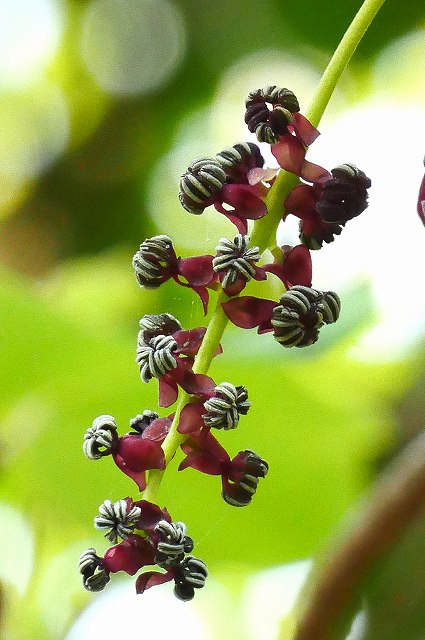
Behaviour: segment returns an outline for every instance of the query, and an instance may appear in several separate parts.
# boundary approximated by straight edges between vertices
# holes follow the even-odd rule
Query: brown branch
[[[373,563],[396,543],[410,523],[423,511],[425,504],[425,433],[421,433],[401,453],[372,490],[371,495],[354,518],[348,534],[327,557],[314,579],[314,584],[302,611],[293,640],[330,640],[345,608],[349,606],[362,582],[365,572],[369,570]]]

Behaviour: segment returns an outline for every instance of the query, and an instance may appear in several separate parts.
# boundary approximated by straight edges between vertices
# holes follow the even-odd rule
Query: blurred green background
[[[212,253],[219,237],[235,233],[229,222],[211,211],[197,218],[182,210],[177,200],[178,178],[195,156],[212,153],[248,137],[243,122],[243,100],[249,91],[270,83],[289,87],[297,94],[304,111],[325,65],[360,3],[307,0],[301,3],[244,0],[205,2],[195,0],[0,0],[0,341],[2,393],[0,400],[0,519],[3,531],[0,559],[2,637],[9,639],[62,638],[93,597],[83,591],[76,566],[80,552],[93,545],[102,555],[107,546],[91,524],[100,502],[136,494],[135,486],[107,459],[91,464],[82,454],[82,436],[97,414],[114,414],[121,433],[127,432],[129,419],[146,408],[156,409],[157,384],[142,386],[134,360],[138,319],[145,313],[171,312],[188,328],[203,324],[200,303],[191,293],[168,283],[156,291],[139,290],[132,274],[131,258],[142,240],[158,232],[170,234],[180,255]],[[315,555],[394,450],[422,427],[424,364],[423,351],[424,303],[413,296],[423,284],[423,230],[415,215],[415,199],[422,171],[425,103],[425,16],[422,4],[412,0],[388,0],[364,39],[332,101],[313,160],[325,163],[352,161],[366,169],[376,187],[363,221],[354,221],[335,244],[314,256],[317,287],[339,290],[344,304],[341,321],[307,352],[285,353],[268,337],[230,328],[223,341],[224,354],[213,363],[212,377],[248,386],[253,407],[236,432],[224,435],[231,456],[242,448],[252,448],[269,461],[270,473],[249,508],[234,511],[219,498],[219,480],[190,471],[166,473],[159,500],[177,520],[184,520],[214,578],[211,590],[197,598],[212,638],[235,637],[235,614],[246,579],[256,571]],[[240,636],[256,639],[255,625],[243,627],[243,610],[236,622]],[[277,297],[276,283],[270,283],[258,295]]]

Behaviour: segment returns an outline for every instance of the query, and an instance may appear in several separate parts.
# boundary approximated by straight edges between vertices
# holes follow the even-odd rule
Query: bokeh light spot
[[[113,94],[141,94],[153,91],[166,82],[182,60],[185,48],[186,37],[183,19],[177,7],[167,0],[94,0],[88,7],[84,15],[81,45],[82,57],[87,67],[103,90]]]
[[[69,122],[67,106],[63,95],[58,88],[50,84],[45,83],[22,93],[11,93],[0,100],[0,119],[2,123],[2,135],[0,139],[0,174],[13,177],[18,180],[23,180],[40,175],[65,149],[68,143],[69,135]]]
[[[54,0],[0,0],[0,88],[20,88],[26,85],[39,75],[48,63],[58,47],[62,30],[63,17],[62,4]]]

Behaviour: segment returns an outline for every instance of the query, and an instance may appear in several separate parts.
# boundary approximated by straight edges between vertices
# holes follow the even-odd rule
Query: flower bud
[[[371,180],[360,170],[354,164],[343,164],[333,169],[331,173],[333,177],[324,184],[319,201],[317,203],[316,207],[319,212],[321,217],[324,222],[334,224],[334,223],[343,224],[362,213],[368,206],[368,195],[367,190],[371,185]]]
[[[216,158],[199,158],[190,165],[186,173],[182,175],[180,182],[179,200],[183,207],[189,212],[197,215],[201,214],[206,207],[213,203],[215,195],[219,193],[223,187],[226,181],[226,175],[222,167]]]
[[[169,277],[168,272],[170,261],[175,255],[171,239],[166,235],[158,235],[144,241],[134,256],[132,262],[136,278],[140,286],[149,289],[153,289],[158,287]]]

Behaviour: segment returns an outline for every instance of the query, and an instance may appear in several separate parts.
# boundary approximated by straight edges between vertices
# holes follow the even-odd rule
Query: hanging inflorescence
[[[132,260],[137,283],[144,289],[157,288],[170,279],[192,290],[200,297],[205,315],[208,309],[209,291],[221,288],[229,299],[221,304],[223,311],[233,324],[244,329],[258,328],[259,335],[271,332],[278,343],[285,348],[309,346],[317,342],[321,328],[338,320],[341,304],[336,292],[318,290],[312,287],[312,266],[310,250],[317,250],[340,234],[347,223],[366,209],[370,179],[352,163],[341,164],[330,172],[305,160],[306,149],[320,134],[302,114],[296,96],[288,89],[269,86],[250,93],[246,102],[245,123],[260,143],[270,144],[272,152],[279,164],[279,168],[265,168],[260,146],[252,142],[239,142],[211,156],[195,159],[181,177],[179,199],[185,210],[198,216],[211,205],[234,224],[237,232],[233,238],[218,238],[214,254],[179,258],[169,236],[161,234],[144,240]],[[140,320],[135,358],[143,384],[158,379],[159,407],[171,407],[183,391],[187,400],[181,408],[163,417],[148,408],[130,420],[130,431],[120,437],[114,416],[100,415],[84,435],[83,452],[90,461],[111,456],[116,466],[133,481],[141,492],[147,488],[149,470],[165,471],[167,464],[163,445],[172,430],[179,432],[183,457],[178,471],[190,467],[205,474],[221,476],[221,497],[230,506],[243,507],[250,503],[262,478],[268,474],[268,463],[248,448],[231,457],[213,433],[236,429],[251,407],[246,386],[226,381],[217,384],[212,377],[194,372],[194,364],[206,332],[205,326],[186,330],[170,313],[144,315]],[[174,593],[182,601],[192,600],[195,590],[204,586],[208,571],[203,561],[191,555],[194,545],[184,523],[172,520],[167,510],[147,500],[126,497],[114,502],[108,499],[101,504],[93,524],[113,545],[100,557],[92,547],[81,555],[79,566],[85,588],[90,591],[101,591],[110,580],[110,574],[120,571],[133,575],[140,572],[135,582],[138,594],[157,584],[174,580]],[[267,215],[266,197],[277,175],[282,169],[302,178],[282,203],[282,218],[289,214],[299,217],[299,245],[273,248],[274,262],[260,265],[262,251],[251,243],[247,224]],[[250,280],[262,282],[271,274],[283,283],[279,301],[239,295]],[[222,352],[218,344],[214,356]],[[154,565],[159,570],[143,570]]]

